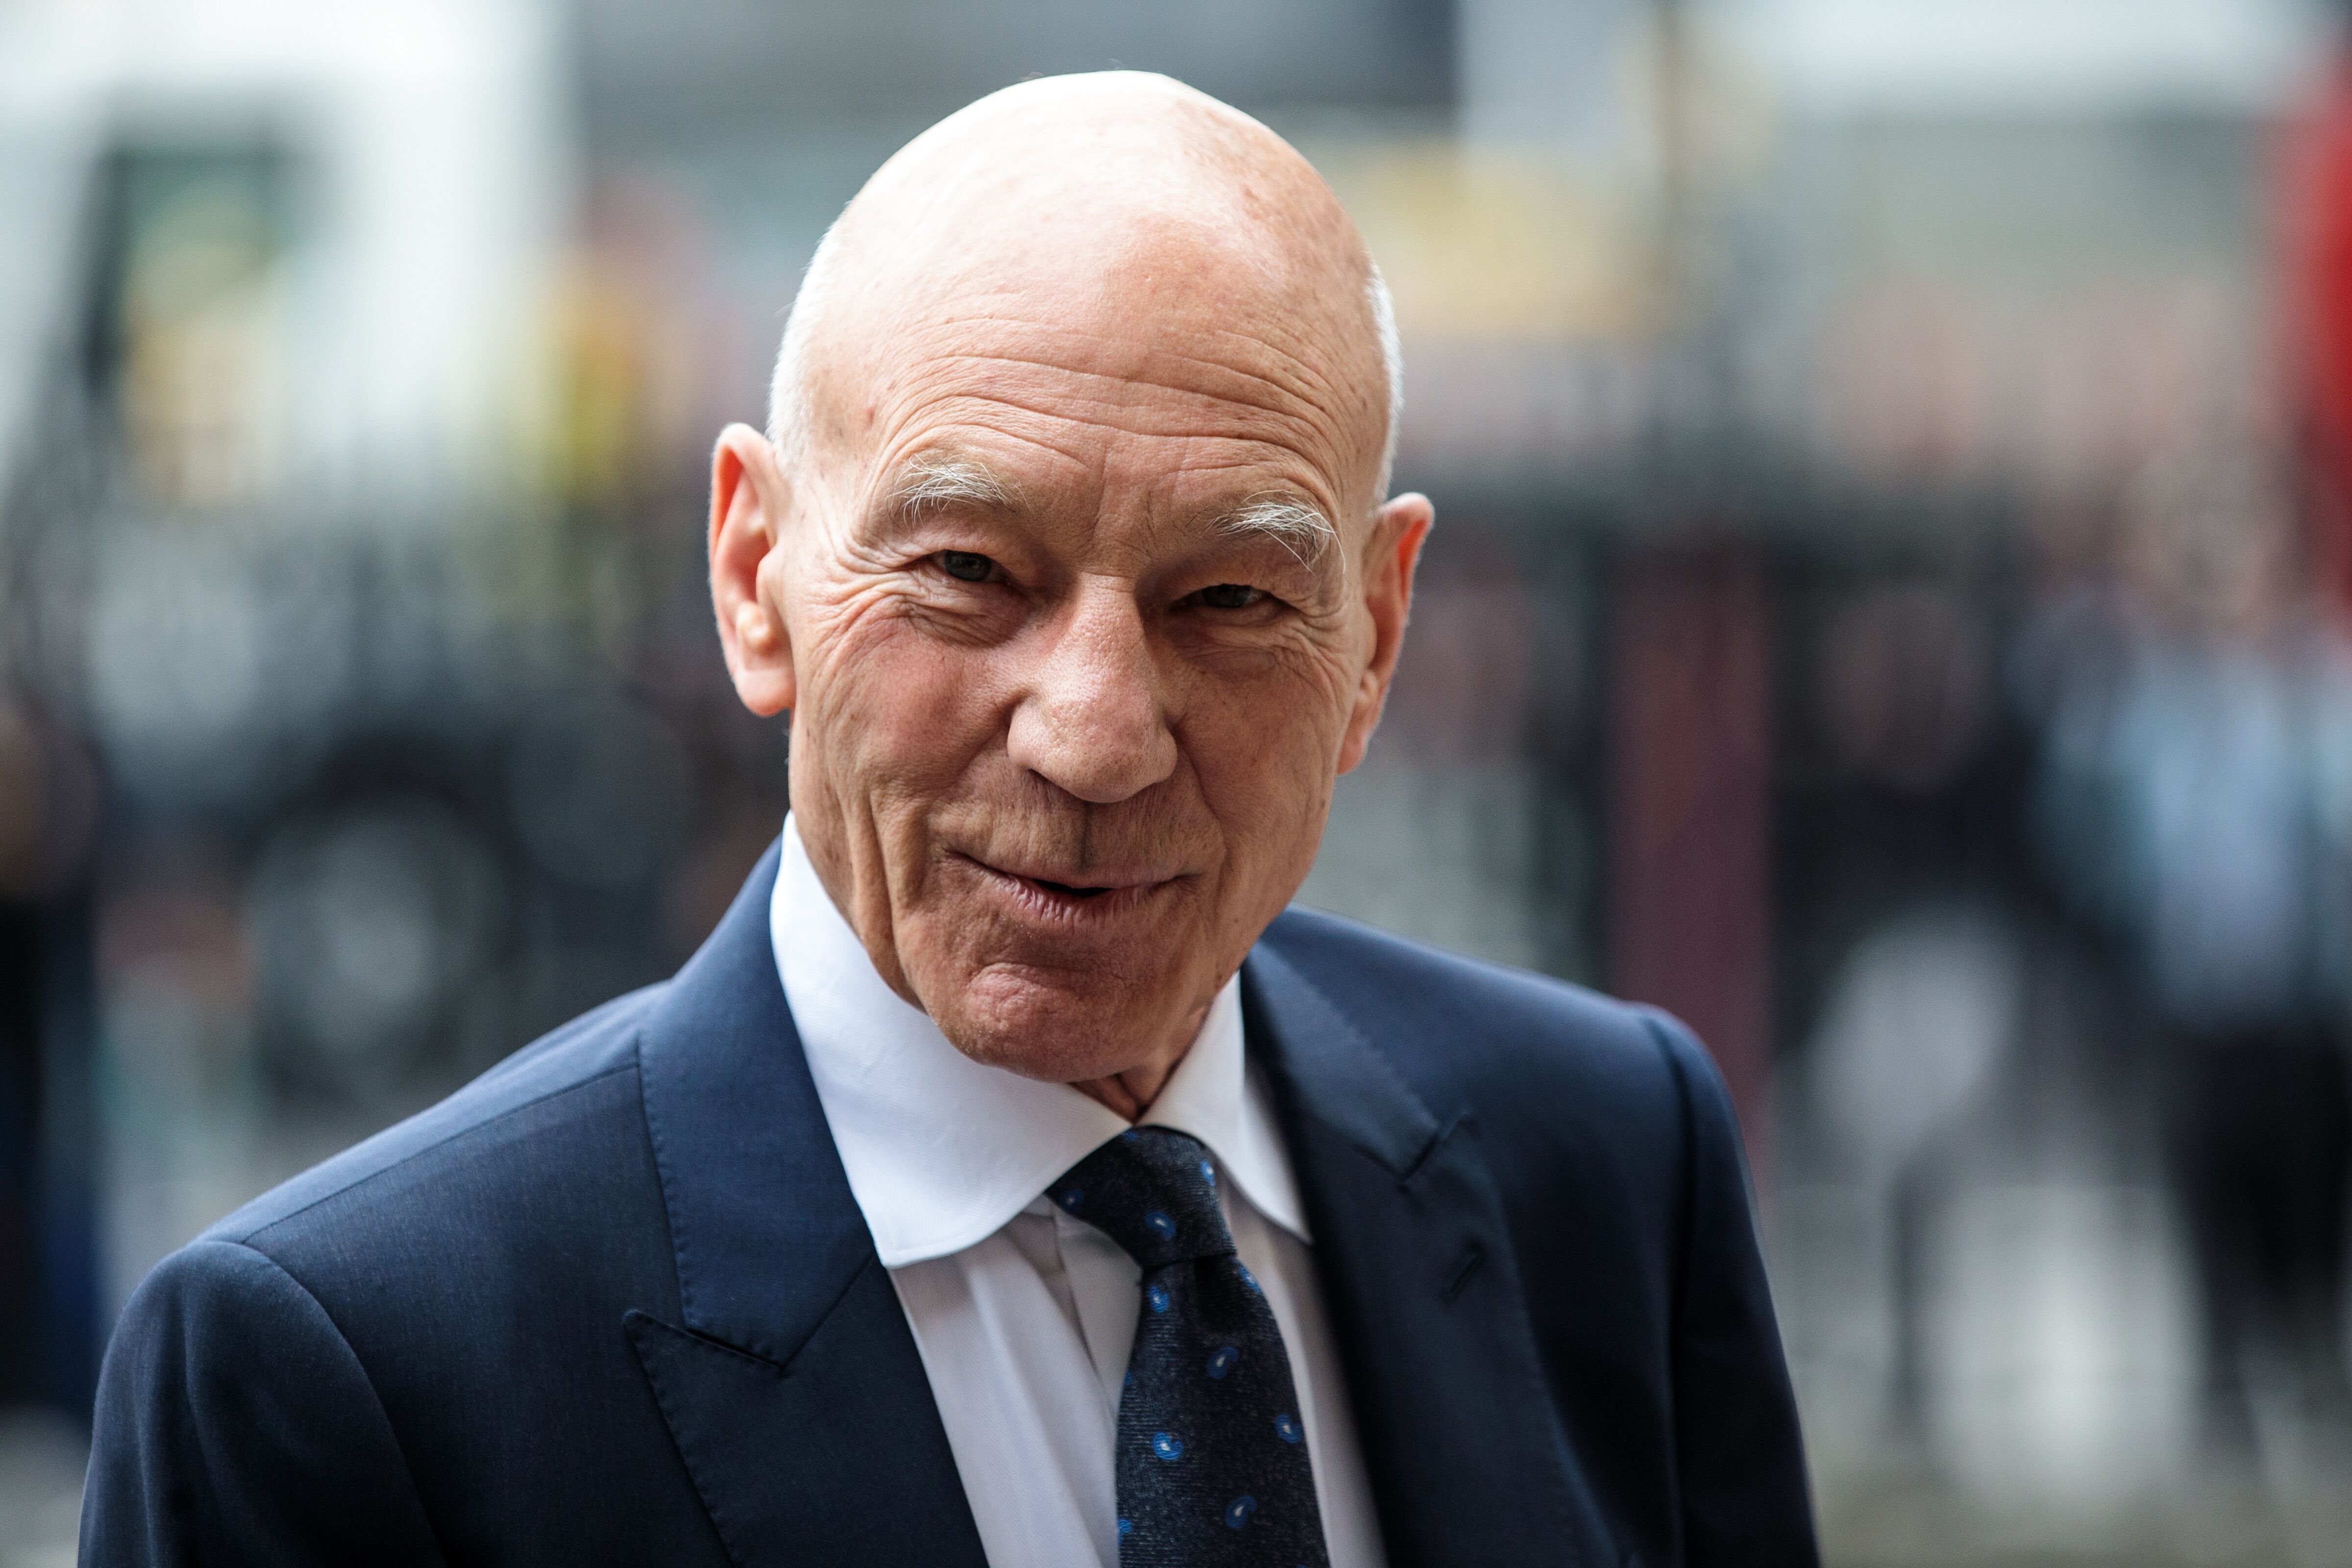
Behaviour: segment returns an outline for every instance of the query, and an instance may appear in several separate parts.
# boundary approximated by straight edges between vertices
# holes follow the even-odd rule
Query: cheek
[[[1317,659],[1286,664],[1251,680],[1233,683],[1209,682],[1192,695],[1179,738],[1213,813],[1263,862],[1286,865],[1301,852],[1311,856],[1313,846],[1298,844],[1302,833],[1310,838],[1326,806],[1353,690],[1335,661]]]
[[[978,652],[927,637],[904,615],[894,595],[868,591],[824,604],[803,619],[807,644],[800,652],[803,711],[797,718],[814,760],[838,789],[881,814],[894,802],[931,799],[961,778],[1000,728],[985,658]]]

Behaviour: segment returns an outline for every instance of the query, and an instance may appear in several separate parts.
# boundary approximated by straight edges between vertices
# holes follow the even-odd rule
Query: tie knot
[[[1108,1234],[1147,1271],[1170,1263],[1230,1254],[1235,1250],[1219,1206],[1214,1169],[1203,1146],[1191,1136],[1162,1127],[1141,1127],[1118,1134],[1073,1167],[1048,1190],[1055,1204]]]

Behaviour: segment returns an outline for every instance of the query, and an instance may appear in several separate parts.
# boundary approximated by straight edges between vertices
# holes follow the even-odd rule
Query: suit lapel
[[[624,1321],[686,1465],[730,1553],[739,1566],[918,1561],[983,1568],[982,1552],[919,1353],[843,1172],[777,977],[767,916],[779,856],[772,847],[711,938],[682,971],[647,1020],[638,1046],[645,1109],[671,1227],[683,1322],[633,1310]]]
[[[766,918],[778,858],[772,849],[710,939],[649,1016],[640,1040],[641,1084],[677,1258],[681,1323],[633,1310],[624,1323],[695,1485],[737,1565],[908,1562],[984,1568],[984,1557],[917,1349],[843,1173],[776,976]],[[1278,955],[1262,945],[1244,968],[1244,1000],[1251,1049],[1272,1080],[1316,1238],[1314,1255],[1343,1361],[1391,1563],[1463,1565],[1549,1557],[1601,1568],[1613,1561],[1549,1400],[1502,1212],[1466,1114],[1433,1115],[1352,1022]]]
[[[1343,1363],[1391,1563],[1433,1565],[1563,1560],[1600,1568],[1615,1561],[1549,1399],[1500,1204],[1467,1114],[1434,1115],[1344,1014],[1278,955],[1261,944],[1243,969],[1249,1048],[1272,1080],[1315,1237],[1313,1251]]]

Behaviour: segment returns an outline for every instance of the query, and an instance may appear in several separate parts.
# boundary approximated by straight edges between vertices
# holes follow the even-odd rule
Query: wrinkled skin
[[[1312,169],[1256,122],[1164,79],[1121,73],[1033,82],[982,100],[913,142],[877,174],[843,219],[849,258],[810,356],[814,426],[790,465],[759,431],[730,426],[716,451],[710,533],[714,604],[731,675],[752,711],[792,713],[791,806],[817,872],[886,979],[973,1059],[1080,1089],[1131,1118],[1146,1108],[1194,1036],[1209,1003],[1304,879],[1321,837],[1335,779],[1363,757],[1394,669],[1430,507],[1422,497],[1377,498],[1388,399],[1356,232]],[[1328,548],[1230,525],[1242,507],[1276,499],[1305,504],[1337,526]],[[908,484],[940,470],[988,479],[941,502],[905,504]]]

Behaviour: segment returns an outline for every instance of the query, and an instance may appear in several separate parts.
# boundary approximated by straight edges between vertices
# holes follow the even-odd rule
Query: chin
[[[953,978],[939,1003],[927,1008],[950,1043],[973,1060],[1041,1081],[1073,1083],[1111,1077],[1135,1067],[1152,1055],[1192,1010],[1181,980],[1171,975],[1157,984],[1128,975],[1041,971],[1003,963]]]

